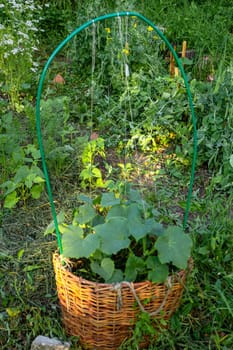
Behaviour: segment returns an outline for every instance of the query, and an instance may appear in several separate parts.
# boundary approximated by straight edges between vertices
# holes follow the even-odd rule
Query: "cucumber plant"
[[[192,240],[179,226],[171,226],[165,227],[155,219],[157,212],[152,205],[143,199],[139,191],[127,186],[122,186],[102,193],[93,198],[85,195],[81,195],[82,204],[74,210],[73,220],[71,224],[65,223],[65,215],[59,215],[59,228],[62,235],[63,258],[73,258],[83,262],[83,270],[88,270],[88,275],[94,280],[103,281],[107,283],[119,282],[123,280],[134,282],[136,281],[149,280],[153,282],[162,283],[167,279],[170,269],[185,269],[191,253]],[[54,232],[54,225],[52,222],[46,230],[46,234]]]

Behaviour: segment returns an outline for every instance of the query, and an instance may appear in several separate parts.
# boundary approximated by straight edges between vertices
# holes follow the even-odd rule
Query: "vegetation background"
[[[50,207],[45,189],[35,125],[35,98],[40,74],[47,59],[59,43],[73,30],[88,20],[111,12],[132,11],[141,13],[161,29],[180,55],[183,41],[187,41],[187,57],[182,61],[191,87],[197,119],[198,133],[198,159],[195,186],[187,229],[194,242],[193,256],[194,268],[189,277],[180,308],[171,320],[169,329],[160,333],[156,343],[151,345],[151,349],[216,349],[229,350],[233,348],[233,212],[232,208],[233,160],[233,5],[230,0],[156,0],[152,1],[102,0],[91,1],[59,0],[1,0],[0,5],[0,186],[1,211],[0,216],[0,349],[30,349],[31,342],[39,334],[71,340],[73,349],[80,349],[77,339],[67,338],[62,327],[51,260],[51,256],[57,245],[54,237],[44,236],[44,232],[51,219]],[[112,20],[85,31],[72,41],[57,57],[49,71],[41,103],[44,143],[57,211],[65,208],[67,215],[71,215],[80,191],[93,192],[107,180],[120,178],[129,181],[137,181],[140,187],[148,191],[147,195],[154,203],[162,222],[182,223],[189,177],[192,152],[192,125],[184,87],[180,77],[171,77],[169,70],[170,55],[152,29],[131,18],[127,20]],[[133,339],[138,339],[146,327],[147,320],[142,320]],[[91,138],[94,149],[88,152]],[[135,341],[128,348],[136,349]],[[127,80],[126,66],[130,69]]]

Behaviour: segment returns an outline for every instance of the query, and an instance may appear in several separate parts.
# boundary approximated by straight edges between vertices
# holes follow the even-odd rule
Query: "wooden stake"
[[[174,59],[174,55],[173,57],[172,52],[170,52],[170,64],[169,68],[170,76],[173,77],[175,72]]]
[[[184,58],[186,57],[186,53],[187,43],[186,41],[183,41],[182,46],[182,53],[181,57]]]
[[[170,76],[173,77],[174,77],[175,73],[175,62],[174,57],[171,51],[170,54],[170,68],[169,66]],[[176,46],[174,46],[174,50],[176,50]]]

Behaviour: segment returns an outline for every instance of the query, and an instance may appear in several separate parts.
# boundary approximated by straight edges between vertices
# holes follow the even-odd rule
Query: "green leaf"
[[[42,183],[46,181],[41,177],[39,176],[36,176],[33,181],[35,183],[39,183],[37,184]]]
[[[17,254],[17,257],[19,261],[21,260],[23,255],[25,251],[23,248],[19,250]]]
[[[11,192],[13,193],[8,194],[5,198],[4,203],[4,207],[7,208],[11,209],[12,208],[16,205],[20,198],[17,195],[16,191]]]
[[[97,179],[95,183],[95,185],[98,189],[99,186],[99,188],[103,188],[104,187],[104,183],[102,179],[102,177],[101,177]]]
[[[99,265],[99,263],[95,261],[91,263],[91,268],[93,272],[99,275],[103,278],[105,282],[108,282],[111,278],[113,275],[115,269],[115,265],[113,260],[110,258],[105,258],[101,261],[101,265]]]
[[[82,180],[87,180],[92,178],[92,172],[91,167],[87,168],[86,168],[82,170],[80,174],[80,178],[84,179]]]
[[[83,194],[80,194],[78,197],[80,201],[82,201],[86,203],[92,204],[93,202],[92,198],[89,197]]]
[[[59,224],[59,229],[62,234],[72,234],[72,233],[79,236],[81,240],[82,239],[83,239],[84,234],[83,233],[83,229],[80,227],[76,225],[69,225],[62,223],[63,224]]]
[[[109,193],[104,193],[102,194],[101,203],[100,203],[102,207],[107,207],[119,204],[120,203],[120,199],[115,197],[115,194],[112,192],[107,192]]]
[[[138,241],[144,237],[150,232],[150,228],[146,221],[142,218],[142,212],[138,205],[139,204],[133,203],[129,205],[128,210],[128,226],[130,234]]]
[[[23,270],[24,272],[28,272],[43,268],[43,265],[28,265],[24,267]]]
[[[32,186],[34,182],[35,177],[36,179],[36,174],[32,173],[30,174],[25,178],[24,182],[26,187],[30,189]]]
[[[92,227],[96,226],[100,224],[102,224],[106,221],[105,220],[104,216],[100,215],[97,214],[92,221],[91,224]]]
[[[114,205],[109,211],[106,217],[106,220],[108,220],[112,218],[118,217],[127,218],[128,216],[128,210],[127,206],[121,205]]]
[[[129,234],[133,236],[137,241],[145,236],[150,233],[153,234],[160,235],[163,231],[162,225],[158,223],[153,219],[149,219],[145,220],[142,217],[142,211],[137,203],[132,203],[127,206],[119,205],[113,206],[109,211],[106,218],[107,219],[115,217],[123,217],[127,219],[127,223],[129,231]]]
[[[83,240],[82,234],[82,230],[81,228],[77,226],[76,228],[77,232],[70,231],[62,235],[62,239],[63,253],[64,257],[73,258],[83,258],[81,257],[89,258],[93,252],[94,253],[97,249],[99,249],[100,244],[99,237],[95,234],[91,234],[87,235]]]
[[[100,276],[104,278],[104,276],[102,276],[102,269],[98,262],[96,261],[92,261],[90,265],[91,269],[94,273],[99,275]]]
[[[161,264],[157,256],[149,256],[146,261],[147,268],[149,269],[148,275],[148,279],[153,282],[156,283],[163,283],[167,279],[169,271],[168,266],[165,264]]]
[[[161,236],[164,232],[164,230],[163,225],[157,222],[152,218],[150,218],[146,220],[145,223],[147,227],[147,232],[152,235],[159,236]]]
[[[101,169],[96,168],[98,167],[93,167],[95,168],[92,168],[92,176],[94,176],[96,178],[102,178],[102,174],[100,170]]]
[[[109,280],[111,277],[114,271],[115,266],[113,260],[109,258],[104,258],[101,263],[101,266],[104,272],[106,277],[105,276],[105,280]]]
[[[29,144],[27,147],[27,149],[25,151],[26,155],[27,154],[31,153],[32,157],[36,160],[40,159],[41,155],[40,154],[40,150],[36,149],[36,148],[33,144]]]
[[[144,237],[148,234],[147,226],[146,225],[135,218],[135,222],[129,221],[128,225],[130,234],[138,241]]]
[[[6,196],[10,193],[11,193],[16,190],[16,189],[18,186],[18,185],[14,183],[15,182],[8,180],[10,181],[7,181],[0,185],[0,188],[4,188],[8,189],[4,192],[4,196]]]
[[[139,273],[143,272],[145,269],[145,264],[143,258],[135,256],[134,254],[130,254],[128,258],[126,263],[125,276],[125,280],[130,281],[135,281],[138,274]]]
[[[136,203],[131,203],[127,208],[127,217],[129,232],[136,240],[138,240],[144,236],[146,232],[146,228],[143,222],[141,215],[141,211]]]
[[[45,237],[48,234],[50,234],[54,232],[55,230],[55,225],[53,220],[47,227],[44,233]],[[58,224],[64,223],[65,219],[65,215],[64,211],[61,211],[57,216],[57,220]]]
[[[140,192],[137,190],[130,188],[129,191],[129,198],[131,202],[141,202],[142,200]]]
[[[125,218],[117,217],[116,218],[112,218],[107,222],[103,224],[95,226],[94,229],[96,233],[100,238],[101,242],[101,250],[105,253],[111,255],[111,254],[115,254],[122,249],[126,248],[130,245],[130,241],[127,237],[128,235],[127,222]]]
[[[44,174],[43,173],[39,167],[35,165],[32,165],[30,170],[29,171],[33,173],[42,178],[44,178]]]
[[[233,169],[233,153],[230,157],[230,164]]]
[[[14,317],[18,316],[21,312],[20,308],[12,307],[14,308],[6,308],[6,311],[9,317]]]
[[[80,224],[84,224],[88,223],[92,220],[93,220],[96,215],[96,211],[94,210],[93,206],[87,203],[79,207],[77,214],[76,213],[75,220]]]
[[[187,261],[191,254],[192,242],[191,238],[186,234],[184,232],[181,228],[173,226],[169,226],[165,231],[163,235],[159,237],[155,243],[155,247],[158,252],[158,258],[162,264],[167,263],[171,263],[177,267],[183,269],[187,267]]]
[[[82,247],[83,251],[80,256],[85,257],[90,257],[96,250],[100,248],[100,241],[99,237],[95,234],[88,234],[83,241],[83,245]]]
[[[115,269],[112,276],[111,277],[108,281],[108,283],[115,283],[123,281],[123,272],[119,269]]]
[[[14,181],[15,183],[19,183],[24,182],[27,177],[27,176],[31,174],[30,168],[29,167],[25,165],[26,166],[21,166],[17,171],[14,177]]]
[[[31,189],[30,191],[32,198],[36,199],[40,198],[42,192],[44,187],[43,184],[37,184],[39,185],[34,185]]]

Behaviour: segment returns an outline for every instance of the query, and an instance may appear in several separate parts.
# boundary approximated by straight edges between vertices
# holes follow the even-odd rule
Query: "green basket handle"
[[[59,231],[57,218],[48,172],[45,159],[45,154],[42,139],[40,115],[40,101],[44,82],[47,71],[50,65],[57,54],[72,38],[83,30],[95,23],[108,19],[116,17],[126,17],[124,16],[137,17],[154,29],[159,37],[163,40],[168,48],[172,53],[179,69],[185,85],[189,103],[193,127],[193,153],[189,188],[187,196],[186,205],[183,222],[183,227],[186,228],[188,216],[190,208],[192,192],[194,182],[196,161],[197,157],[197,133],[195,112],[194,109],[191,92],[185,72],[181,62],[171,44],[162,32],[149,20],[139,13],[133,12],[120,12],[118,13],[113,13],[101,16],[86,22],[68,35],[57,47],[53,52],[47,61],[41,74],[38,86],[36,101],[36,125],[38,141],[41,154],[42,164],[46,182],[52,214],[55,226],[55,230],[60,254],[63,252],[61,239],[61,235]]]

